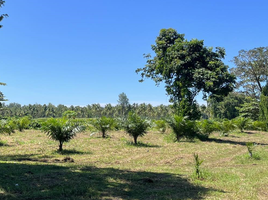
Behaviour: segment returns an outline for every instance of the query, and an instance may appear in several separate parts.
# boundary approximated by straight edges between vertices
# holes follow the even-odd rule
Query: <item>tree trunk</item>
[[[138,136],[134,136],[134,143],[137,144],[137,140]]]
[[[63,143],[61,140],[59,146],[59,151],[60,151],[64,150],[62,149]]]
[[[105,130],[103,130],[102,133],[102,138],[105,138]]]

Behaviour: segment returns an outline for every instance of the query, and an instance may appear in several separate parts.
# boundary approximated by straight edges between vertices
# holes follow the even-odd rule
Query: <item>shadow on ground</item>
[[[166,173],[158,173],[122,170],[111,168],[98,168],[90,166],[76,166],[68,167],[43,163],[34,164],[32,163],[2,163],[0,165],[0,199],[12,200],[15,199],[23,200],[28,199],[59,199],[64,200],[71,199],[75,200],[90,199],[108,199],[112,200],[119,199],[127,199],[131,200],[144,199],[148,200],[153,199],[204,199],[206,194],[215,190],[191,184],[188,180],[178,175]]]
[[[248,142],[233,141],[234,140],[224,139],[213,138],[209,138],[205,141],[207,142],[211,142],[222,143],[226,143],[235,145],[239,145],[246,146],[246,143]],[[259,145],[268,145],[268,144],[264,143],[256,143]]]

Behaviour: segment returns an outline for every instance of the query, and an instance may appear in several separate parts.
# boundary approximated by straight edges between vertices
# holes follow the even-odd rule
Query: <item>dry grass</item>
[[[88,132],[78,134],[76,138],[64,144],[62,153],[57,153],[58,143],[49,139],[39,131],[27,130],[23,132],[17,132],[11,136],[1,135],[0,158],[0,199],[125,199],[259,199],[268,199],[268,194],[266,190],[268,185],[268,172],[267,168],[268,160],[268,142],[267,133],[261,132],[234,133],[227,137],[220,137],[216,134],[212,136],[210,140],[205,142],[196,141],[192,142],[184,141],[177,143],[169,142],[165,139],[166,135],[150,131],[144,138],[138,138],[139,146],[132,145],[132,139],[128,135],[121,131],[109,133],[110,138],[104,139],[96,134],[90,137]],[[203,179],[198,179],[193,176],[194,168],[193,153],[198,153],[200,158],[204,160],[201,169],[203,173]],[[254,158],[248,158],[246,142],[254,142],[258,144],[253,151]]]

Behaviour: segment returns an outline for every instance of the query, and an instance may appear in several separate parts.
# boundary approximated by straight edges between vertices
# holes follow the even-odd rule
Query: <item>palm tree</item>
[[[54,140],[59,141],[59,151],[60,151],[64,150],[62,148],[64,142],[67,142],[74,138],[76,134],[85,130],[85,126],[84,126],[80,124],[76,121],[74,120],[70,120],[63,118],[58,119],[52,118],[51,118],[42,124],[41,130],[47,134],[48,136],[49,137]]]

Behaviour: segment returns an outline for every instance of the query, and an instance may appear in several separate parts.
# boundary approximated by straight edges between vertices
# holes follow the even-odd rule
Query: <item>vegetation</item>
[[[255,48],[247,51],[245,50],[241,50],[239,51],[239,55],[234,57],[233,61],[237,67],[233,68],[232,67],[232,72],[239,78],[237,82],[237,88],[243,88],[243,92],[247,94],[247,96],[249,96],[255,99],[259,99],[264,84],[267,83],[268,73],[267,69],[268,57],[268,47],[258,47],[260,48]]]
[[[198,130],[197,129],[195,121],[187,119],[187,117],[177,116],[179,115],[174,115],[173,117],[167,120],[167,122],[176,136],[177,141],[179,141],[183,138],[189,139],[191,140],[197,137]]]
[[[200,115],[197,108],[195,98],[197,94],[202,91],[205,99],[207,96],[216,97],[225,96],[234,89],[235,77],[228,72],[228,67],[221,61],[225,56],[225,51],[223,48],[217,47],[215,52],[212,48],[204,47],[204,40],[193,39],[189,41],[184,38],[184,34],[178,34],[176,30],[171,28],[169,29],[162,29],[156,40],[156,44],[151,46],[156,56],[152,58],[150,54],[146,55],[147,63],[145,67],[136,70],[137,73],[141,73],[142,81],[146,78],[151,78],[158,84],[163,81],[165,82],[166,92],[170,96],[170,100],[178,110],[178,114],[189,117],[189,119],[199,119]]]
[[[201,178],[202,176],[201,169],[200,171],[200,166],[203,162],[205,160],[200,160],[198,154],[194,154],[196,153],[192,154],[194,155],[195,167],[195,175],[197,178]]]
[[[130,112],[124,126],[125,129],[128,134],[133,137],[135,145],[136,143],[137,145],[137,139],[140,135],[140,137],[144,136],[147,132],[146,130],[148,129],[150,125],[146,119],[142,119],[139,115],[133,112]]]
[[[85,126],[81,125],[75,121],[72,121],[64,118],[58,119],[50,118],[52,119],[49,119],[42,124],[42,131],[46,133],[48,137],[59,142],[59,149],[57,150],[62,151],[63,149],[63,144],[64,142],[68,142],[73,138],[74,138],[76,134],[85,130]]]
[[[103,117],[97,119],[92,122],[93,126],[99,131],[102,133],[102,138],[106,138],[107,134],[106,136],[107,131],[112,130],[114,127],[115,122],[112,118],[108,118],[104,116],[101,116]]]

